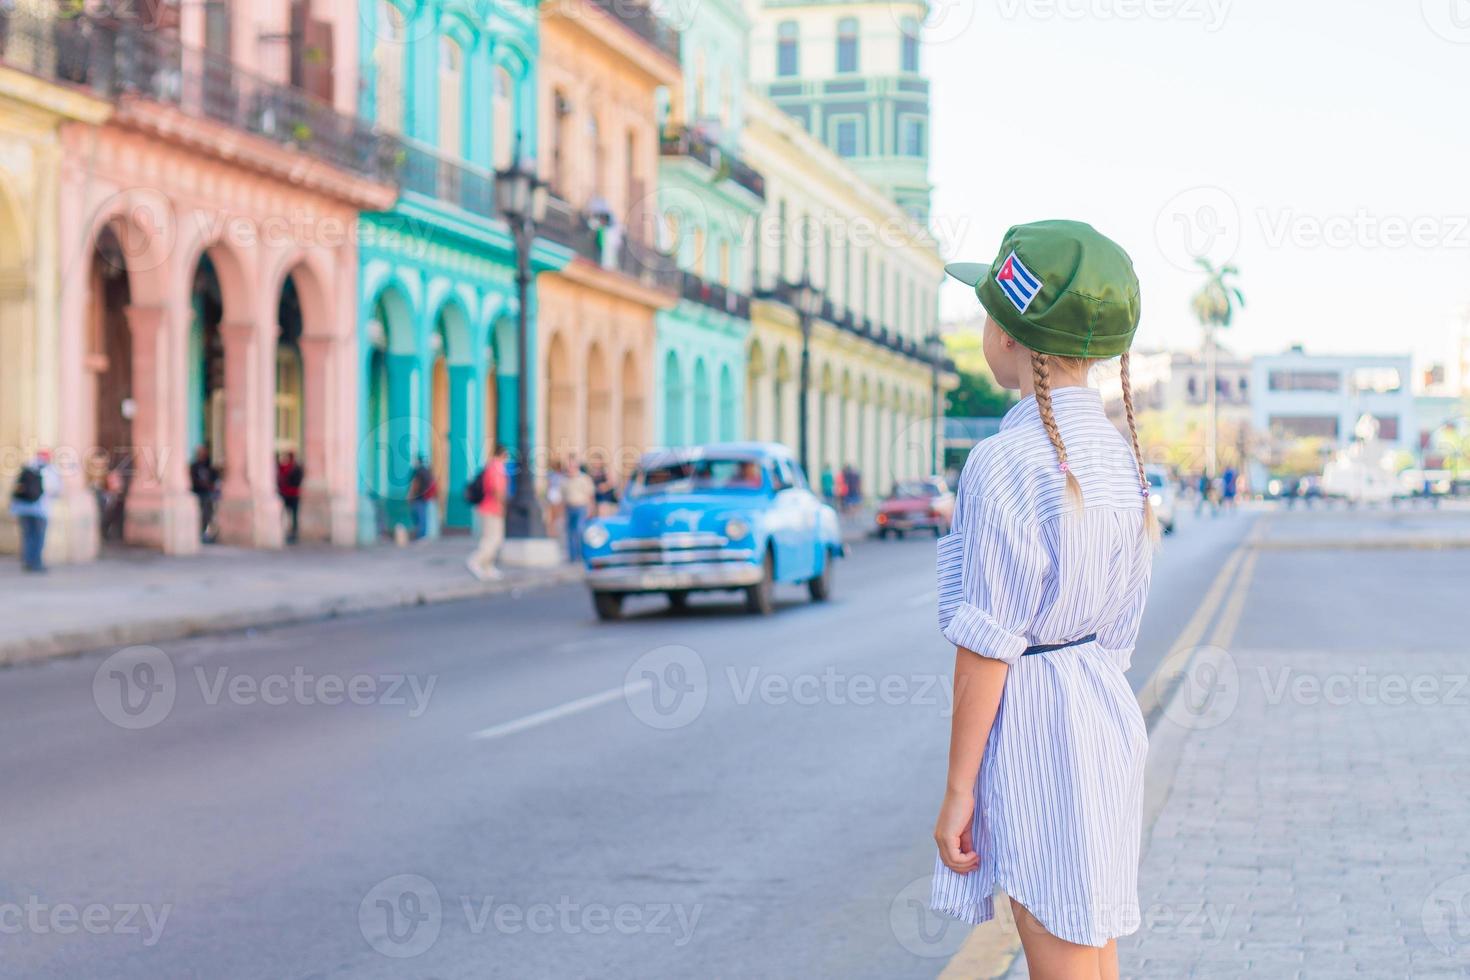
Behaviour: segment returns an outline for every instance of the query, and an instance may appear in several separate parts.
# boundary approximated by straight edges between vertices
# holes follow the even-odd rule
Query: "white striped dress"
[[[1011,664],[976,783],[973,839],[981,864],[969,875],[957,875],[937,861],[931,904],[934,910],[976,925],[993,917],[993,894],[998,887],[1028,909],[1054,936],[1096,947],[1139,928],[1137,882],[1146,727],[1124,672],[1129,664],[1149,584],[1153,548],[1143,529],[1143,497],[1131,447],[1106,416],[1099,395],[1089,388],[1067,387],[1053,391],[1054,413],[1086,503],[1080,511],[1072,504],[1033,397],[1010,409],[996,435],[974,447],[961,477],[952,531],[938,547],[939,623],[946,638],[958,646]],[[1075,647],[1021,657],[1026,646],[1070,641],[1094,633],[1098,639]]]

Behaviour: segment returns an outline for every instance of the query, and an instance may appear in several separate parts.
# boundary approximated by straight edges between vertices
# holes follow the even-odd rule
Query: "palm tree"
[[[1240,273],[1234,265],[1228,264],[1216,267],[1206,258],[1198,256],[1197,261],[1206,275],[1206,281],[1191,301],[1191,307],[1204,331],[1204,351],[1208,416],[1206,435],[1206,473],[1213,480],[1217,465],[1217,404],[1216,331],[1231,325],[1235,311],[1245,306],[1245,299],[1241,289],[1232,282]]]

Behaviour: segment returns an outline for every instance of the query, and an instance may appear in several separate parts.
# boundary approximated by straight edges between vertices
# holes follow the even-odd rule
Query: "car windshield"
[[[745,491],[762,489],[765,477],[759,460],[731,458],[706,458],[696,460],[672,461],[646,468],[640,472],[634,486],[634,496],[643,496],[676,493],[719,491]]]
[[[925,498],[939,495],[941,491],[934,483],[920,481],[897,483],[892,494],[893,498]]]

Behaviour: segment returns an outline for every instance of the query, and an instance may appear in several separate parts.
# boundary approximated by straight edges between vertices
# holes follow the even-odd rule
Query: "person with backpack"
[[[11,497],[10,512],[18,520],[21,543],[21,560],[23,569],[28,572],[40,573],[45,571],[43,556],[46,532],[52,504],[60,489],[60,479],[52,465],[49,450],[40,450],[18,474]]]
[[[294,452],[287,450],[278,459],[277,472],[278,492],[289,519],[289,530],[285,539],[288,544],[295,544],[299,536],[299,522],[303,469],[298,461]]]
[[[476,550],[466,561],[467,568],[480,581],[500,578],[502,574],[495,564],[505,535],[505,510],[509,484],[506,466],[507,451],[498,443],[483,470],[473,478],[465,492],[466,500],[474,506],[480,521],[480,539]]]
[[[432,511],[438,492],[436,477],[426,458],[420,455],[416,460],[409,487],[409,498],[412,509],[414,525],[414,538],[418,540],[427,537],[430,533]]]

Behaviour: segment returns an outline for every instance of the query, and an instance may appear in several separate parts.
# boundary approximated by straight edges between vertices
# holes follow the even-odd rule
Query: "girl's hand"
[[[946,867],[959,874],[967,874],[976,870],[979,865],[979,855],[975,850],[972,838],[972,831],[974,812],[974,799],[971,792],[948,790],[942,803],[934,834],[941,860]]]

